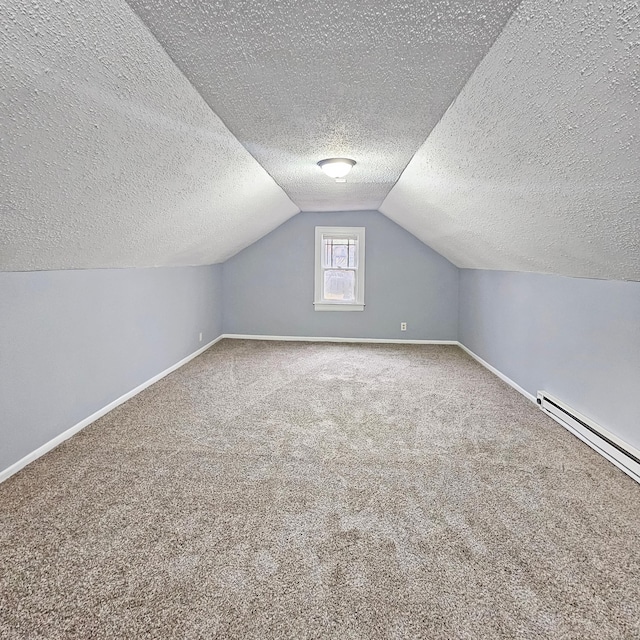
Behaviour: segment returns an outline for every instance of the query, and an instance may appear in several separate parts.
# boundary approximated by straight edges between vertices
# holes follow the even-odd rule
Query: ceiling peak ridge
[[[212,106],[205,98],[197,87],[191,80],[167,49],[160,41],[136,9],[134,8],[129,0],[121,0],[128,8],[168,59],[192,88],[204,104],[224,126],[226,130],[230,133],[245,150],[283,193],[298,209],[298,214],[300,211],[300,206],[292,198],[284,188],[237,136],[231,129],[226,122],[215,110]]]
[[[458,92],[453,98],[447,107],[443,110],[438,119],[428,133],[423,141],[415,150],[405,165],[395,181],[388,190],[385,196],[378,206],[382,207],[388,196],[401,179],[409,166],[421,149],[427,142],[430,136],[446,116],[449,111],[455,106],[456,102],[463,92],[483,62],[507,28],[512,20],[516,19],[516,15],[525,0],[519,0],[500,31],[497,33],[490,46],[482,57],[468,75],[465,81]]]

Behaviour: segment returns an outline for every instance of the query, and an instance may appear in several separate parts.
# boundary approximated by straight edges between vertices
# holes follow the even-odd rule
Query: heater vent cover
[[[607,430],[573,409],[545,391],[538,391],[537,398],[537,403],[543,411],[587,444],[609,460],[636,481],[640,483],[640,452]]]

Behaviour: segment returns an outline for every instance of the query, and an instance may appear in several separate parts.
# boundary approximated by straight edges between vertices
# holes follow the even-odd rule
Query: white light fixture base
[[[336,181],[345,182],[344,178],[351,170],[356,163],[354,160],[346,158],[331,158],[322,160],[317,163],[326,174],[330,177],[336,179]]]

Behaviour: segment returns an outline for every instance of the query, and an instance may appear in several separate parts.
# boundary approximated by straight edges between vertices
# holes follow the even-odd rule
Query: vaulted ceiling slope
[[[614,0],[559,2],[551,0],[524,0],[457,99],[417,153],[379,210],[461,267],[544,272],[594,278],[640,280],[640,5],[635,1]]]
[[[304,211],[376,209],[494,41],[520,0],[287,0],[230,2],[226,0],[128,0],[176,63],[226,125]],[[358,161],[346,184],[331,182],[315,164],[319,159],[345,155]]]
[[[229,2],[222,0],[128,0],[71,0],[10,0],[0,13],[0,153],[0,270],[21,270],[202,264],[221,262],[279,225],[299,210],[374,209],[384,199],[379,209],[460,267],[547,272],[586,277],[640,280],[640,7],[636,0],[523,0],[397,0],[293,0]],[[322,157],[345,154],[359,161],[346,184],[331,182],[314,163]],[[462,92],[437,124],[448,105],[464,85]]]
[[[298,208],[212,112],[124,0],[95,1],[63,0],[52,2],[13,0],[3,6],[0,22],[0,165],[4,168],[0,190],[0,270],[16,270],[204,264],[222,261],[298,212]]]

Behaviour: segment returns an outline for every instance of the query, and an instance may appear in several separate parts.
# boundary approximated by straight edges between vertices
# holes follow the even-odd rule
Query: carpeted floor
[[[485,638],[640,639],[640,487],[455,347],[225,341],[115,410],[0,486],[0,638],[221,638],[254,639]]]

